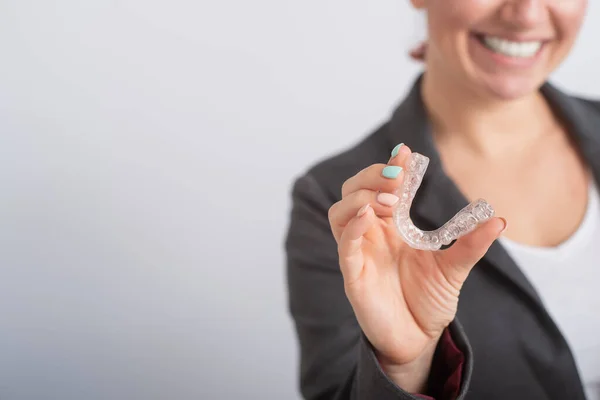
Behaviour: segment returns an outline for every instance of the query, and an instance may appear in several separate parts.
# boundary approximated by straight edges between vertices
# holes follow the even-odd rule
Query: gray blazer
[[[430,164],[411,211],[415,224],[423,229],[436,229],[469,203],[442,169],[439,155],[433,143],[429,123],[420,94],[420,76],[406,97],[388,121],[354,147],[318,163],[295,180],[292,193],[293,204],[286,242],[289,304],[299,340],[301,357],[300,386],[305,399],[353,399],[378,400],[417,399],[392,383],[380,369],[370,346],[358,324],[345,294],[337,257],[337,247],[328,223],[328,208],[341,199],[341,183],[363,168],[374,163],[388,162],[390,149],[404,141],[412,150],[430,157]],[[488,400],[529,399],[583,400],[585,397],[572,354],[563,336],[549,315],[532,285],[500,244],[495,241],[486,255],[472,271],[461,292],[457,316],[449,327],[452,338],[466,357],[459,398]],[[600,178],[600,102],[571,97],[547,82],[541,90],[549,103],[564,121],[594,173],[597,182]]]

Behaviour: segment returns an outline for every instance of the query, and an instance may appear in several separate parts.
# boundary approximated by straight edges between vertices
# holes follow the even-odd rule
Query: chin
[[[545,81],[545,79],[536,79],[528,78],[524,79],[506,78],[497,78],[493,79],[488,79],[484,86],[484,91],[490,96],[498,100],[507,101],[517,100],[531,95],[536,93]]]

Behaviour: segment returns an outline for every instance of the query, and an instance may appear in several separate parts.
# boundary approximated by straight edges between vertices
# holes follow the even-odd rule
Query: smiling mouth
[[[482,45],[494,52],[508,57],[521,58],[530,58],[538,54],[544,43],[545,42],[540,40],[532,41],[512,41],[500,37],[482,34],[475,34],[475,36]]]

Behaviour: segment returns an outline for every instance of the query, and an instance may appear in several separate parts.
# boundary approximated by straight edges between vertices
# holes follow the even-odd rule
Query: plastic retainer
[[[406,163],[404,182],[396,194],[400,199],[393,212],[393,220],[402,239],[413,248],[423,250],[439,250],[442,245],[446,245],[472,231],[480,224],[490,219],[494,214],[493,208],[483,199],[476,200],[465,207],[441,227],[432,231],[423,231],[416,227],[410,218],[410,207],[417,191],[421,184],[429,163],[429,158],[418,153],[412,153]]]

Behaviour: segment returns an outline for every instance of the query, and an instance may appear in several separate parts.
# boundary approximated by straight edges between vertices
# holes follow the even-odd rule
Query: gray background
[[[408,7],[408,0],[231,1],[179,0],[2,0],[0,10],[0,400],[51,399],[297,399],[297,348],[286,301],[283,238],[287,225],[290,181],[314,161],[352,144],[386,118],[411,83],[420,67],[407,59],[406,50],[419,39],[421,18]],[[598,39],[600,8],[593,0],[583,34],[571,58],[555,76],[555,81],[578,93],[600,96]]]

